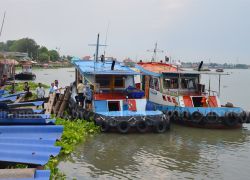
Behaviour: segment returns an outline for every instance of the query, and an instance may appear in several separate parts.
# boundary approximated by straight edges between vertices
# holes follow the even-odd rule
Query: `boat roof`
[[[72,62],[75,67],[76,68],[83,74],[102,75],[137,75],[141,74],[124,65],[117,61],[116,62],[114,68],[114,70],[111,70],[112,61],[107,61],[107,59],[104,63],[100,61],[96,62],[93,60],[75,60]]]
[[[137,68],[143,73],[149,75],[154,76],[158,76],[158,77],[162,75],[163,74],[194,74],[200,75],[198,74],[215,75],[229,75],[228,73],[224,73],[207,71],[196,71],[184,70],[172,64],[168,64],[159,62],[141,62],[134,66]]]

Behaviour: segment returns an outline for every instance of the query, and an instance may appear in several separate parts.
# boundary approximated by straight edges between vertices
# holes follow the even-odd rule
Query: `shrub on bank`
[[[86,138],[99,132],[100,132],[99,127],[94,124],[94,122],[90,122],[82,120],[76,120],[72,121],[59,118],[56,119],[56,124],[59,125],[63,125],[64,129],[63,134],[60,140],[61,141],[56,142],[56,145],[61,146],[62,148],[59,155],[56,157],[50,159],[50,160],[45,167],[51,170],[51,178],[54,179],[66,179],[65,175],[61,172],[59,170],[57,167],[58,163],[59,163],[60,159],[65,158],[74,151],[75,148],[77,144],[86,140]]]

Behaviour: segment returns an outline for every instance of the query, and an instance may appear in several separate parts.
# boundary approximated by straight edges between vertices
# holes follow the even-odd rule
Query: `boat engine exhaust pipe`
[[[203,63],[203,61],[201,61],[198,68],[198,71],[200,71],[202,67]]]
[[[115,60],[112,61],[111,70],[114,70],[115,62]]]

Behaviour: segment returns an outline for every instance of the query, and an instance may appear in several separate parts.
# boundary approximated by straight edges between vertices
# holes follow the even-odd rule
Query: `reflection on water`
[[[208,130],[183,127],[175,125],[170,132],[163,134],[132,134],[128,135],[112,134],[102,134],[95,137],[91,138],[86,142],[78,147],[76,153],[72,155],[73,162],[68,161],[60,163],[60,169],[67,174],[69,178],[85,179],[98,178],[104,179],[108,178],[145,179],[164,179],[168,178],[177,179],[193,178],[198,179],[231,179],[236,177],[240,179],[247,179],[249,175],[248,169],[250,160],[250,155],[249,151],[250,143],[250,127],[246,127],[242,129],[221,131],[222,130]]]

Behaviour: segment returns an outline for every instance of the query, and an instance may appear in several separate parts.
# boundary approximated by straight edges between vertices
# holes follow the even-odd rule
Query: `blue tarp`
[[[44,165],[49,161],[50,156],[54,156],[58,155],[60,151],[60,147],[54,146],[55,141],[61,137],[63,130],[63,126],[51,126],[0,126],[0,162],[11,163],[19,163],[39,165]]]
[[[40,106],[45,102],[43,101],[35,101],[31,102],[26,102],[18,103],[8,104],[9,107],[15,107],[30,106]]]
[[[21,178],[18,178],[17,176],[18,172],[23,171],[27,170],[25,169],[20,169],[16,170],[19,171],[16,173],[15,174],[16,169],[3,169],[0,171],[6,171],[10,172],[8,177],[6,178],[8,179],[4,178],[3,179],[0,175],[0,180],[49,180],[50,178],[50,170],[35,170],[34,173],[30,174],[30,178],[28,173],[28,175],[24,172],[24,177]],[[23,178],[26,176],[29,176],[27,178]]]
[[[55,120],[53,119],[37,118],[0,118],[0,125],[44,125],[48,124],[51,125],[55,124]]]
[[[2,97],[0,98],[0,102],[7,102],[11,101],[12,102],[16,101],[17,97],[18,96],[13,96],[9,97]]]
[[[105,63],[103,63],[99,61],[98,62],[86,60],[79,60],[77,61],[73,61],[73,63],[78,70],[83,74],[98,74],[102,75],[107,74],[128,75],[138,75],[141,73],[138,73],[130,68],[126,66],[120,65],[122,64],[116,61],[114,68],[114,70],[111,70],[112,61],[105,61]]]

